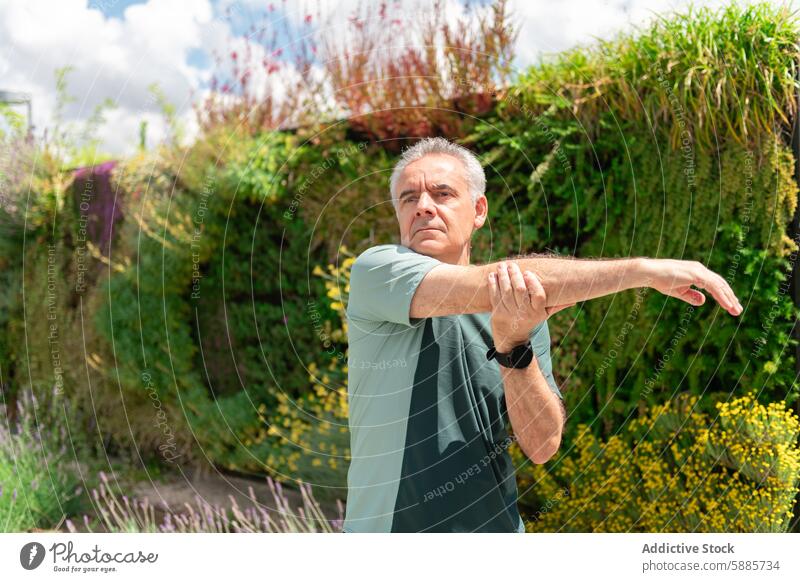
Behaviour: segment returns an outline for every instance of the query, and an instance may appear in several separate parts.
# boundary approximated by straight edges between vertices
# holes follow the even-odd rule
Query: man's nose
[[[417,204],[416,213],[418,217],[424,213],[431,214],[435,213],[435,205],[431,196],[426,192],[422,192],[419,197]]]

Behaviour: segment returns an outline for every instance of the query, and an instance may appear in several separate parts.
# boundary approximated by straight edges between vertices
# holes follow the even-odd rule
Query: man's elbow
[[[534,443],[530,446],[522,449],[523,451],[534,464],[544,464],[556,454],[560,447],[564,427],[566,423],[566,410],[562,399],[558,398],[560,413],[560,426],[553,435],[543,441]]]
[[[561,441],[561,436],[560,434],[530,448],[530,452],[525,453],[534,464],[543,464],[550,460],[557,452],[560,447]]]

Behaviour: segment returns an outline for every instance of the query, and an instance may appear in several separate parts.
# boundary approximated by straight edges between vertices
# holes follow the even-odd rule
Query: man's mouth
[[[441,229],[433,227],[426,227],[419,229],[415,232],[417,233],[425,231],[429,231],[431,230],[436,231],[440,231],[441,233]]]

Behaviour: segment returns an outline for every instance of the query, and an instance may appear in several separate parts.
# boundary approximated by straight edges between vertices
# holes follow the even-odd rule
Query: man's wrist
[[[512,351],[515,346],[523,345],[529,341],[529,338],[521,339],[506,338],[500,337],[501,338],[495,337],[494,346],[497,352],[501,353],[506,354]]]
[[[632,259],[633,263],[632,268],[628,270],[626,274],[628,283],[625,287],[633,288],[650,287],[654,279],[654,260],[646,257],[637,257]]]
[[[532,370],[541,372],[541,369],[539,365],[538,358],[535,351],[531,360],[528,366],[524,368],[516,368],[506,367],[502,365],[498,366],[504,376],[510,374],[527,374]],[[511,348],[508,349],[511,351]]]

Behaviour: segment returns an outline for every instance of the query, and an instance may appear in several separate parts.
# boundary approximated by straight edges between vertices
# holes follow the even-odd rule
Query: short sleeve
[[[563,396],[559,390],[553,374],[553,369],[550,348],[550,338],[549,329],[546,320],[537,326],[531,333],[531,344],[541,371],[545,379],[554,393],[563,400]]]
[[[420,320],[410,317],[410,307],[413,296],[418,286],[426,274],[434,267],[442,263],[438,259],[417,253],[401,245],[380,245],[366,250],[358,257],[351,267],[349,297],[346,311],[348,318],[381,322],[391,322],[412,327]]]

